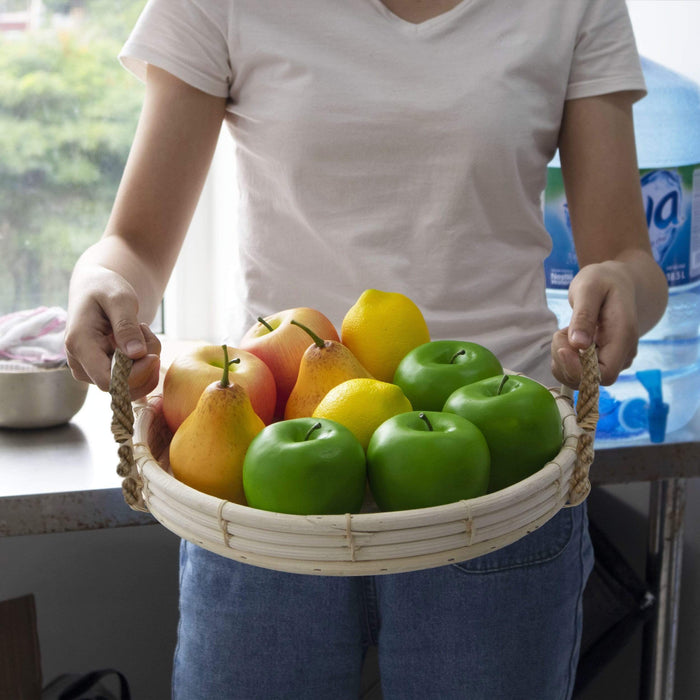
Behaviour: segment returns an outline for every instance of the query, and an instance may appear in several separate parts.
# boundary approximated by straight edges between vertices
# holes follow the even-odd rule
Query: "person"
[[[240,276],[236,294],[246,322],[292,305],[321,308],[336,324],[364,289],[373,287],[406,293],[423,310],[433,338],[464,338],[486,345],[508,367],[551,385],[554,380],[576,388],[580,378],[579,350],[596,343],[603,384],[611,384],[634,357],[638,338],[658,321],[666,304],[667,284],[650,251],[636,162],[632,105],[646,90],[624,0],[524,0],[515,4],[480,0],[359,0],[282,3],[259,0],[150,0],[121,53],[121,62],[146,83],[145,100],[132,147],[104,236],[80,257],[71,279],[66,348],[73,374],[106,390],[115,345],[135,360],[130,380],[133,398],[153,390],[158,379],[159,343],[148,329],[180,250],[224,121],[236,142]],[[184,542],[181,547],[180,618],[173,674],[173,697],[195,698],[357,698],[365,650],[376,644],[384,698],[547,700],[571,697],[580,645],[582,594],[593,560],[584,505],[563,509],[540,529],[506,548],[469,561],[417,572],[365,577],[327,577],[281,573],[231,561]],[[560,331],[545,303],[543,262],[551,245],[540,211],[547,167],[558,147],[580,271],[570,285],[571,323]]]

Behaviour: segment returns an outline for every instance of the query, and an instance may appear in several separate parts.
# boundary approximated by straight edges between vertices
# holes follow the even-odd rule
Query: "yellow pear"
[[[176,431],[170,444],[169,455],[172,473],[178,480],[195,489],[213,496],[241,504],[246,504],[242,482],[242,465],[248,447],[253,438],[264,428],[264,423],[254,411],[246,390],[239,383],[229,383],[228,372],[229,364],[227,348],[222,346],[225,359],[222,380],[208,385],[201,395],[196,406]]]
[[[331,340],[323,340],[308,328],[293,320],[292,323],[302,328],[309,334],[313,341],[302,357],[296,382],[286,404],[284,418],[288,419],[311,416],[317,406],[328,392],[337,385],[350,379],[361,378],[372,378],[371,374],[364,368],[349,349],[339,342]]]

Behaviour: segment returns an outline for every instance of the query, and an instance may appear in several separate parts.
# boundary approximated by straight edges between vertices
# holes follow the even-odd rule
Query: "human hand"
[[[581,378],[581,368],[578,351],[596,343],[602,385],[613,384],[622,370],[630,366],[636,354],[639,335],[634,283],[621,263],[612,260],[584,266],[572,281],[569,288],[569,302],[573,310],[569,327],[555,332],[551,347],[551,370],[556,379],[566,386],[577,389]]]
[[[160,355],[161,343],[146,324],[137,322],[138,299],[132,286],[120,275],[100,265],[85,265],[75,271],[71,286],[65,341],[68,363],[75,378],[84,381],[92,382],[105,392],[109,389],[111,370],[111,357],[117,347],[134,362],[129,378],[131,398],[135,399],[146,395],[156,387],[159,379]]]

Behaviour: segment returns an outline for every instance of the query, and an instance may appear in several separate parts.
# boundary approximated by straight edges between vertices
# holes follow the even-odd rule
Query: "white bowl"
[[[83,406],[88,389],[88,384],[75,379],[67,365],[58,368],[48,369],[35,369],[24,371],[0,371],[0,428],[44,428],[67,423]]]

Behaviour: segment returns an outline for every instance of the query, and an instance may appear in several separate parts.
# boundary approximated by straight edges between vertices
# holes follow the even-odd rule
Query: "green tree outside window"
[[[68,284],[72,267],[84,249],[99,238],[105,226],[130,147],[143,96],[143,86],[117,63],[117,55],[146,0],[89,0],[77,1],[43,0],[38,25],[25,30],[0,32],[0,314],[43,305],[66,306]],[[0,13],[17,10],[18,3],[0,3]]]

